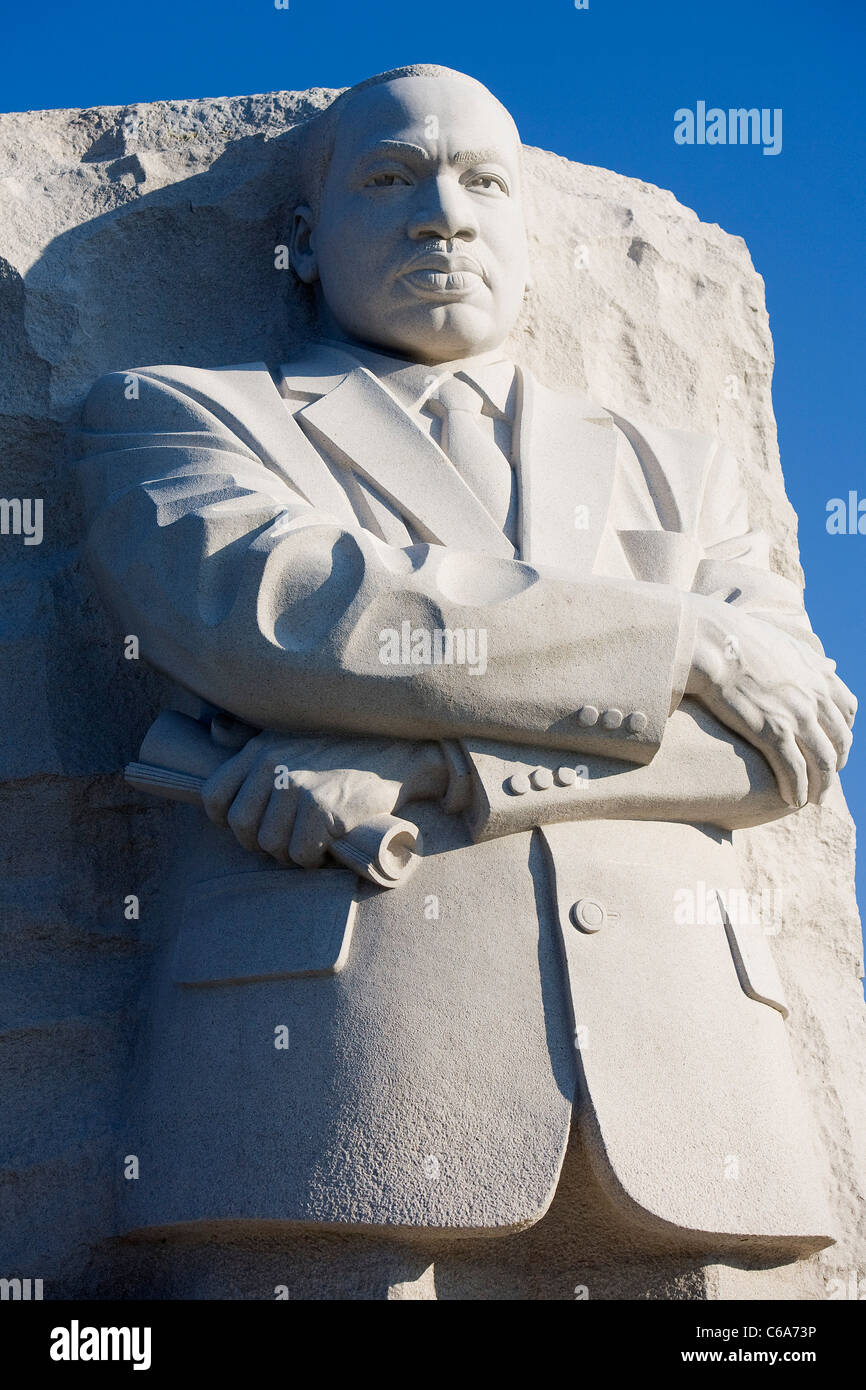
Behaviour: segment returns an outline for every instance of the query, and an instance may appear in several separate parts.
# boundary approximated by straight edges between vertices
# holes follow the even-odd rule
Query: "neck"
[[[409,357],[396,349],[356,338],[340,330],[335,326],[325,323],[322,327],[322,341],[350,352],[354,350],[367,352],[391,359],[396,363],[427,366],[438,374],[452,370],[456,370],[458,366],[470,363],[478,363],[501,359],[503,355],[501,348],[485,349],[478,352],[470,352],[455,359],[443,361],[423,362],[416,358]]]

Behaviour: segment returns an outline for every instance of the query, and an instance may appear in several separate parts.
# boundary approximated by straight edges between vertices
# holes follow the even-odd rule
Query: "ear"
[[[292,267],[303,283],[312,284],[318,279],[318,270],[315,250],[313,245],[314,235],[314,215],[309,205],[299,205],[294,212],[292,229],[290,239],[290,256]]]

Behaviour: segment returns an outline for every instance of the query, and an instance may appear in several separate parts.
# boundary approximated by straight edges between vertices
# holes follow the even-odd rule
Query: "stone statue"
[[[81,477],[89,519],[88,550],[108,603],[140,641],[142,656],[186,692],[188,715],[162,716],[130,776],[198,802],[164,891],[175,912],[155,983],[149,1036],[139,1053],[125,1132],[142,1170],[125,1195],[125,1232],[206,1223],[268,1223],[428,1239],[515,1234],[541,1220],[556,1191],[574,1111],[599,1195],[638,1248],[658,1237],[683,1250],[794,1259],[831,1243],[834,1233],[813,1159],[815,1141],[787,1048],[784,1000],[767,938],[724,906],[737,875],[732,836],[825,797],[848,753],[856,703],[812,632],[798,588],[769,569],[767,539],[750,527],[736,459],[714,439],[622,418],[592,400],[552,392],[502,351],[531,279],[521,201],[521,143],[510,114],[472,77],[421,65],[377,76],[347,91],[307,125],[307,194],[291,229],[291,266],[316,299],[320,333],[298,357],[276,368],[257,361],[215,370],[160,365],[102,377],[87,400]],[[676,903],[697,884],[714,908],[685,920]]]

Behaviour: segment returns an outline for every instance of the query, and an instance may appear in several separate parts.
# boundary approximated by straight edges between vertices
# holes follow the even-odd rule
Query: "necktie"
[[[442,383],[426,404],[427,410],[441,418],[443,423],[441,445],[459,473],[509,539],[513,540],[514,478],[510,463],[493,439],[484,432],[480,419],[483,402],[481,395],[468,383],[453,376]]]

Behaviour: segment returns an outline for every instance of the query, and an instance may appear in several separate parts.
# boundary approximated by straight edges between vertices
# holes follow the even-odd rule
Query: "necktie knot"
[[[481,414],[483,400],[479,392],[468,383],[452,375],[441,383],[435,394],[428,403],[433,412],[439,414],[445,412],[449,414],[453,411],[464,411],[477,416]]]

